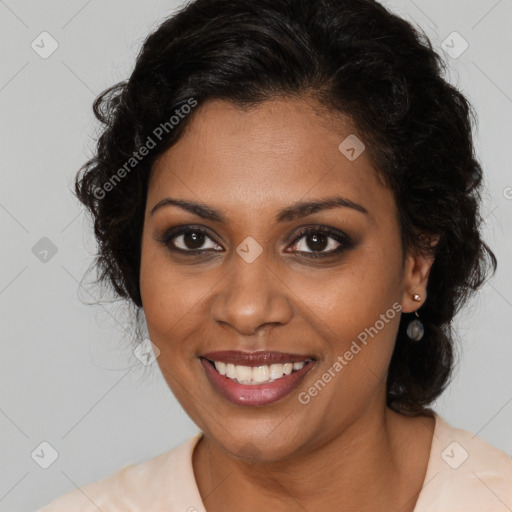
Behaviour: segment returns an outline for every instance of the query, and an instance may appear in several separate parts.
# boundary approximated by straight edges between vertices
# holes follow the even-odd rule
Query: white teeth
[[[270,374],[269,366],[260,366],[256,367],[252,367],[252,379],[253,381],[261,383],[269,380],[269,372]]]
[[[252,377],[252,368],[248,366],[236,366],[236,378],[239,382],[246,381],[250,381]]]
[[[252,385],[267,382],[272,382],[295,371],[302,369],[308,360],[299,362],[279,364],[265,365],[254,367],[236,365],[219,361],[214,361],[215,369],[221,374],[242,384]]]
[[[220,361],[215,363],[216,368],[218,372],[222,375],[226,375],[227,367],[226,363]]]
[[[235,365],[228,363],[227,366],[226,377],[233,379],[236,378],[236,370]]]
[[[269,377],[274,380],[283,376],[283,365],[281,364],[271,364],[270,367]]]

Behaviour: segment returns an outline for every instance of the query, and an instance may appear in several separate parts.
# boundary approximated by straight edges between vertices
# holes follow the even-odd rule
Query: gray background
[[[1,173],[0,206],[1,237],[0,300],[1,329],[0,388],[0,511],[32,511],[64,492],[109,475],[126,464],[139,462],[174,447],[197,431],[167,388],[156,365],[145,367],[130,353],[127,312],[114,306],[85,306],[82,301],[96,300],[84,289],[79,294],[79,283],[91,260],[94,247],[91,230],[70,189],[75,172],[90,154],[96,127],[90,106],[97,93],[130,74],[138,48],[146,35],[181,2],[157,0],[136,1],[62,0],[46,1],[0,0],[0,107]],[[458,319],[461,351],[454,382],[433,408],[452,425],[467,429],[512,455],[512,344],[510,340],[512,324],[512,236],[511,112],[512,108],[511,59],[512,0],[395,0],[386,4],[393,10],[423,27],[437,48],[455,30],[469,43],[469,48],[457,58],[447,56],[450,82],[457,84],[474,104],[479,116],[475,145],[486,172],[487,191],[484,204],[486,238],[501,262],[498,273]],[[58,452],[58,459],[47,469],[42,469],[30,455],[45,440]],[[44,30],[50,33],[60,46],[45,60],[30,45]],[[44,236],[51,240],[58,252],[41,253],[48,241],[39,242]],[[460,50],[460,40],[449,44]]]

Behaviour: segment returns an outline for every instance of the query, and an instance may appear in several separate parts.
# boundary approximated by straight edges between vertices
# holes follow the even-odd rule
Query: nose
[[[257,259],[249,263],[235,253],[229,262],[230,268],[228,273],[217,288],[217,292],[212,301],[212,317],[218,323],[235,329],[238,333],[249,336],[257,334],[261,331],[272,326],[284,325],[289,322],[292,316],[292,309],[290,297],[291,293],[288,287],[278,275],[278,270],[272,268],[264,251]]]

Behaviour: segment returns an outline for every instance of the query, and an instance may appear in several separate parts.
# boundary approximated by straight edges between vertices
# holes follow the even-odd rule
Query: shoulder
[[[436,414],[436,423],[427,472],[423,488],[420,494],[415,512],[439,512],[450,511],[479,512],[483,510],[487,512],[501,512],[512,509],[512,458],[504,452],[476,435],[466,430],[452,426]]]
[[[171,491],[186,493],[188,488],[194,484],[191,459],[192,451],[203,433],[199,432],[178,446],[157,456],[137,464],[127,465],[108,477],[75,489],[55,499],[35,512],[94,512],[111,512],[139,510],[150,510],[150,506],[162,506],[162,510],[172,505],[176,497]],[[181,479],[179,486],[177,479]]]

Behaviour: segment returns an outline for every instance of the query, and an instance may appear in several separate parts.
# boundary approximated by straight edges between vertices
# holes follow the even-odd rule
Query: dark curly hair
[[[420,343],[411,342],[404,331],[412,316],[403,313],[387,379],[387,405],[404,414],[419,415],[441,394],[450,380],[454,363],[453,319],[458,310],[496,267],[496,257],[480,236],[482,171],[473,151],[472,129],[475,113],[466,98],[442,77],[447,67],[424,33],[372,0],[195,0],[165,20],[144,42],[130,78],[102,92],[94,102],[94,113],[103,125],[94,156],[79,171],[75,186],[76,194],[93,216],[98,253],[94,263],[99,281],[140,310],[142,305],[139,287],[140,252],[148,179],[155,158],[177,142],[194,113],[184,117],[185,106],[221,98],[241,107],[249,107],[276,97],[312,97],[328,109],[348,116],[367,141],[367,153],[381,177],[394,194],[399,213],[403,253],[408,249],[435,254],[427,288],[428,296],[420,311],[426,334]],[[143,159],[138,154],[139,148],[152,146]],[[439,236],[437,246],[431,247],[431,237]],[[168,121],[179,116],[179,123]]]

